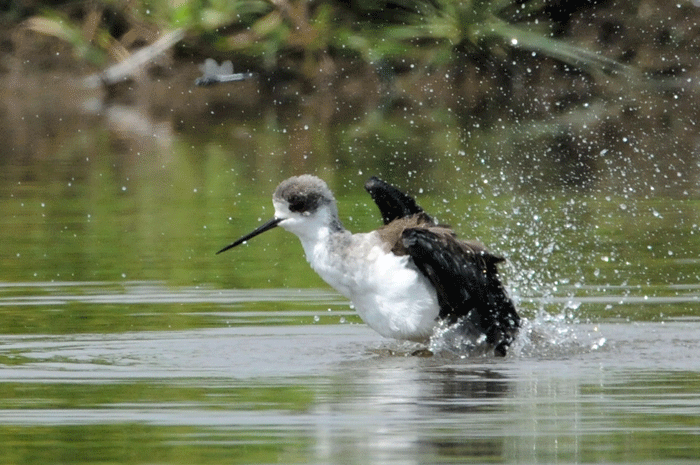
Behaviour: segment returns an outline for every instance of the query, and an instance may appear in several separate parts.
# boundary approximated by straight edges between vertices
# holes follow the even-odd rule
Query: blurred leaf
[[[39,17],[32,17],[27,20],[25,24],[27,28],[39,33],[52,36],[69,42],[73,42],[74,32],[63,20],[53,18]]]
[[[494,19],[476,31],[476,35],[482,37],[497,37],[505,41],[511,46],[541,53],[592,73],[597,74],[601,72],[630,74],[631,70],[626,66],[616,61],[574,45],[569,44],[561,40],[545,36],[541,33],[529,31],[520,26],[515,26],[500,20]]]
[[[279,32],[279,28],[281,27],[283,23],[282,16],[279,10],[275,10],[265,16],[254,23],[251,28],[255,33],[261,36],[266,36],[271,34],[275,32]]]
[[[24,24],[26,28],[38,33],[54,37],[69,43],[73,46],[73,51],[76,56],[80,58],[99,65],[105,61],[105,53],[97,47],[93,46],[85,36],[82,29],[78,26],[63,18],[59,17],[55,15],[52,17],[47,16],[43,17],[37,16],[29,18]]]
[[[182,5],[173,9],[170,14],[171,18],[171,24],[172,24],[178,27],[191,27],[194,23],[194,14],[192,7],[190,3],[186,3]]]

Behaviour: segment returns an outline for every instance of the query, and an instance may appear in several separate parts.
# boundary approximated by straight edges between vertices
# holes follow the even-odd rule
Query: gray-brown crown
[[[328,205],[335,204],[335,198],[325,182],[319,178],[311,175],[302,175],[289,178],[284,181],[278,186],[273,195],[273,200],[287,203],[290,211],[300,213],[313,212],[323,205]]]

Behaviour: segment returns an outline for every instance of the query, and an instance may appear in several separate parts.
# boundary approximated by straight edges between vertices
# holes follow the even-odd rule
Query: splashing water
[[[515,340],[508,350],[508,357],[519,357],[552,358],[599,350],[606,344],[606,338],[601,335],[597,326],[590,327],[582,324],[569,312],[564,311],[556,316],[541,310],[531,319],[521,318],[521,328]],[[428,345],[428,350],[436,355],[450,355],[464,358],[493,356],[493,348],[486,344],[486,338],[483,334],[476,338],[464,333],[459,324],[451,325],[444,324],[437,327]]]
[[[521,329],[516,339],[510,348],[509,355],[523,357],[549,358],[589,352],[601,349],[606,343],[606,338],[601,335],[597,326],[590,327],[582,324],[570,313],[564,312],[554,316],[540,309],[532,319],[525,318],[521,319]]]
[[[493,348],[486,343],[486,335],[482,334],[476,336],[464,332],[462,324],[458,323],[451,325],[441,322],[435,330],[429,342],[429,350],[434,354],[456,355],[462,358],[471,357],[486,356],[493,353]]]
[[[507,358],[528,358],[543,359],[558,358],[597,351],[609,346],[607,339],[601,333],[597,325],[581,324],[567,306],[560,314],[552,314],[542,310],[537,311],[533,319],[522,317],[520,330],[513,343],[508,349]],[[428,344],[405,341],[392,341],[377,349],[369,351],[386,356],[431,356],[466,359],[493,358],[493,347],[486,343],[486,336],[482,334],[476,337],[464,332],[463,326],[458,323],[450,325],[443,322],[437,326]]]

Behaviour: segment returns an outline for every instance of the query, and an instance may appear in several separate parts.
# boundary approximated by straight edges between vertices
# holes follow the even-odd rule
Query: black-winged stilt
[[[411,197],[376,177],[370,178],[365,185],[381,212],[384,226],[368,233],[352,234],[344,228],[338,216],[336,200],[325,182],[315,176],[303,175],[284,180],[273,194],[274,218],[216,253],[221,253],[277,226],[284,228],[298,236],[311,266],[327,283],[352,301],[361,319],[384,337],[426,342],[440,321],[459,325],[459,329],[475,343],[494,351],[495,355],[505,355],[518,330],[520,319],[499,278],[496,265],[504,259],[489,252],[479,242],[458,240],[452,228],[435,223]]]

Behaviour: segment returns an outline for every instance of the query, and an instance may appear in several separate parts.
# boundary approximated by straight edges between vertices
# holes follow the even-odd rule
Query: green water
[[[548,159],[547,144],[509,126],[472,127],[446,109],[436,108],[417,114],[367,114],[329,123],[308,104],[300,102],[220,114],[176,112],[160,118],[134,108],[106,108],[96,115],[26,104],[5,112],[5,130],[12,134],[0,158],[0,375],[0,463],[695,463],[700,453],[700,366],[698,350],[700,291],[700,165],[692,155],[642,153],[634,163],[615,150],[598,155],[583,176],[561,161]],[[272,216],[270,196],[279,180],[304,171],[324,177],[335,192],[345,226],[354,231],[372,230],[381,219],[361,185],[371,175],[378,174],[414,194],[421,205],[467,238],[477,238],[508,259],[502,275],[527,322],[518,341],[506,359],[466,358],[447,352],[428,358],[409,356],[416,347],[382,339],[361,323],[347,303],[309,270],[297,239],[282,230],[273,231],[218,257],[214,252]]]

